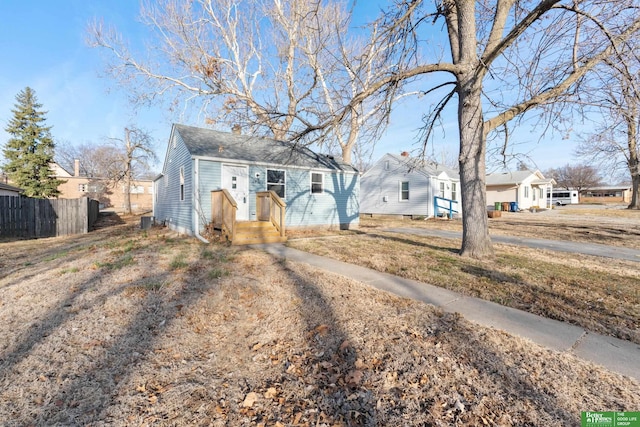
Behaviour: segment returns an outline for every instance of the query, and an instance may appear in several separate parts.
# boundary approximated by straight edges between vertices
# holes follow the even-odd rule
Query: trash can
[[[518,210],[518,206],[517,202],[510,202],[510,211],[513,212],[517,212]]]
[[[501,211],[501,203],[499,202],[495,202],[494,206],[494,210],[497,211]]]
[[[510,210],[510,203],[508,202],[502,202],[502,211],[509,212]]]

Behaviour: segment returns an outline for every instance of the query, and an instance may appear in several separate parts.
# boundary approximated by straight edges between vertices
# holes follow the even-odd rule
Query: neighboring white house
[[[387,153],[362,175],[360,185],[360,210],[361,214],[382,215],[421,216],[430,217],[447,214],[450,202],[456,216],[461,214],[461,205],[460,182],[458,173],[442,165],[410,158],[407,152],[403,152],[400,156]],[[437,209],[435,203],[435,197],[439,197]]]
[[[552,191],[553,187],[556,183],[553,178],[546,179],[539,170],[533,171],[525,170],[509,172],[495,173],[486,175],[486,193],[488,208],[493,209],[496,203],[516,202],[518,209],[541,208],[549,207],[549,201],[547,198],[547,190]]]

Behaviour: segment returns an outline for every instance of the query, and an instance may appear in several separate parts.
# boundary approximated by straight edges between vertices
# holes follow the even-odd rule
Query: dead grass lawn
[[[205,245],[161,229],[139,231],[132,222],[81,237],[0,243],[0,421],[9,426],[89,425],[144,426],[204,425],[225,426],[348,426],[435,425],[565,426],[579,424],[580,410],[636,410],[640,405],[640,383],[569,355],[553,352],[530,342],[478,326],[424,304],[396,297],[352,281],[303,265],[277,260],[262,252],[219,245]]]

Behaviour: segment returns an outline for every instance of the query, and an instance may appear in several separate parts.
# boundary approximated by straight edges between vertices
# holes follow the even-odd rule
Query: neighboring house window
[[[184,184],[185,180],[184,173],[184,166],[181,166],[180,169],[180,201],[184,201]]]
[[[525,186],[524,189],[524,198],[528,198],[529,196],[529,186]]]
[[[319,194],[323,193],[324,189],[324,174],[320,173],[311,173],[311,193],[314,194]]]
[[[403,201],[408,201],[409,199],[409,182],[405,181],[401,182],[400,189],[400,200]]]
[[[451,184],[451,199],[453,200],[457,200],[457,183],[453,182]]]
[[[135,186],[131,186],[130,191],[131,194],[143,194],[144,192],[144,186],[137,186],[133,185]]]
[[[153,186],[149,186],[148,188],[148,192],[149,194],[153,194]]]
[[[286,176],[285,171],[281,170],[275,170],[267,169],[267,191],[274,191],[280,198],[285,199]]]
[[[536,201],[536,193],[535,189],[532,189],[532,197],[533,201]]]
[[[543,189],[541,188],[539,188],[539,198],[542,199],[544,198],[543,191]]]
[[[445,184],[444,182],[440,182],[440,190],[439,197],[444,198],[445,198]]]
[[[88,191],[87,186],[87,184],[78,184],[78,191],[83,193]]]

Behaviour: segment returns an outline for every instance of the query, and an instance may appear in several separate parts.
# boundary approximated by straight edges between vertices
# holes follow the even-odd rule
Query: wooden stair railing
[[[220,190],[215,190],[211,192],[212,220],[215,230],[219,225],[222,235],[224,236],[229,240],[233,242],[236,232],[236,221],[237,203],[231,195],[225,188]]]
[[[279,232],[280,236],[284,238],[286,234],[285,231],[286,203],[273,191],[256,192],[257,212],[257,217],[258,221],[270,221],[276,228]]]
[[[286,204],[274,191],[264,191],[256,193],[257,221],[237,221],[236,215],[237,209],[237,204],[231,195],[226,189],[211,191],[212,223],[215,230],[219,230],[224,237],[233,244],[248,244],[282,242],[286,241],[285,225],[286,209]]]

